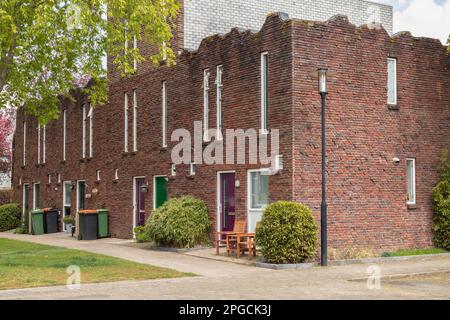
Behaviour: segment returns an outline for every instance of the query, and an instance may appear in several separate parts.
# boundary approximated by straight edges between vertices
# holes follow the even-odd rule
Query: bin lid
[[[41,209],[36,209],[31,212],[33,214],[41,214],[45,212]]]
[[[98,211],[97,209],[98,213],[107,213],[110,211],[107,209],[98,209]]]
[[[50,208],[45,208],[41,210],[46,213],[54,211],[58,211],[56,209]]]
[[[97,211],[97,210],[82,210],[77,213],[84,215],[95,214],[99,213]]]

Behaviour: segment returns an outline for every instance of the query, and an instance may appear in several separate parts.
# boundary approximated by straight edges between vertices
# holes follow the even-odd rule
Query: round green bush
[[[18,204],[7,204],[5,205],[0,206],[0,232],[8,231],[14,229],[15,229],[21,225],[21,210]]]
[[[204,244],[209,241],[209,233],[211,228],[211,224],[205,203],[201,200],[196,199],[190,196],[179,198],[175,198],[168,201],[162,206],[153,212],[147,222],[145,228],[146,238],[160,246],[176,248],[192,248],[198,245]]]
[[[313,217],[311,209],[302,204],[291,202],[282,201],[271,204],[267,207],[263,214],[262,221],[258,224],[256,232],[256,243],[261,249],[263,256],[268,263],[280,264],[299,263],[303,262],[316,255],[317,239],[317,225]]]

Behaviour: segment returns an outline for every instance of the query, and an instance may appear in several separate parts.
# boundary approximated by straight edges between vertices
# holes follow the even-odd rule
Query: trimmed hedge
[[[168,201],[162,206],[153,212],[147,222],[145,228],[145,238],[153,242],[157,245],[165,247],[182,248],[192,248],[198,245],[209,243],[209,234],[211,227],[211,223],[209,217],[207,208],[205,204],[202,200],[196,199],[190,196],[180,198],[175,198]]]
[[[0,232],[8,231],[11,230],[15,229],[21,225],[21,210],[18,204],[7,204],[5,205],[0,206]]]
[[[302,204],[291,202],[281,201],[272,204],[267,207],[263,214],[262,221],[258,224],[256,232],[256,244],[261,247],[261,251],[267,263],[282,264],[299,263],[304,262],[316,254],[317,241],[317,225],[313,217],[311,209]]]
[[[441,177],[433,191],[434,207],[435,213],[433,231],[434,229],[434,242],[436,246],[450,251],[450,143],[448,149],[443,154],[440,172]]]

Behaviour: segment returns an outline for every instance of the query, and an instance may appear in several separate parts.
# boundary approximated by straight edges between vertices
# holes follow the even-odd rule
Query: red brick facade
[[[144,177],[148,183],[147,215],[153,206],[153,176],[171,174],[171,131],[184,127],[192,132],[194,122],[203,120],[203,69],[211,69],[211,83],[216,79],[216,65],[223,65],[223,128],[260,129],[260,52],[269,51],[269,126],[280,130],[280,152],[284,161],[284,170],[269,178],[270,201],[291,200],[302,202],[312,207],[319,222],[320,200],[320,98],[317,92],[317,80],[311,76],[321,65],[337,71],[330,80],[327,117],[329,229],[330,247],[339,248],[354,247],[389,248],[422,247],[431,245],[432,202],[431,193],[437,178],[436,172],[440,151],[450,139],[450,98],[447,91],[450,86],[450,60],[439,41],[402,35],[392,38],[383,30],[355,27],[341,17],[323,23],[281,19],[276,15],[271,15],[259,33],[232,31],[226,35],[205,39],[197,52],[182,51],[176,66],[155,68],[140,66],[137,74],[127,79],[120,79],[111,72],[109,104],[94,110],[94,153],[92,159],[82,159],[82,105],[87,102],[79,95],[76,103],[65,101],[62,108],[67,110],[67,160],[62,162],[62,118],[47,125],[46,164],[37,165],[37,123],[27,116],[27,164],[22,166],[23,142],[22,124],[26,117],[19,111],[14,142],[14,160],[13,181],[15,202],[22,203],[22,189],[19,183],[41,182],[41,203],[62,206],[62,185],[57,183],[57,174],[64,181],[86,180],[88,193],[97,188],[99,193],[86,200],[88,209],[104,205],[109,209],[112,236],[130,238],[133,230],[133,177]],[[234,170],[241,185],[236,188],[236,213],[239,219],[247,218],[247,169],[259,169],[261,165],[198,165],[195,177],[188,176],[188,165],[179,165],[177,175],[168,181],[169,197],[191,194],[206,201],[213,225],[216,226],[217,172]],[[138,152],[124,153],[124,92],[129,93],[129,150],[132,143],[132,103],[133,89],[138,93]],[[398,59],[398,109],[389,108],[387,104],[387,60],[390,56]],[[405,158],[417,158],[417,207],[406,207],[406,171]],[[163,81],[167,81],[169,147],[162,149],[161,126],[162,100],[161,91]],[[216,87],[211,84],[210,97],[210,127],[215,128]],[[75,210],[76,192],[72,192],[72,210]],[[96,170],[101,170],[101,181],[96,181]],[[119,180],[114,180],[114,170],[119,169]],[[395,157],[402,159],[400,165],[391,161]],[[52,174],[52,182],[48,185],[48,174]]]

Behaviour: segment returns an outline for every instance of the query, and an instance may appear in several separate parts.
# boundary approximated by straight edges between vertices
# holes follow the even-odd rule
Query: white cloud
[[[394,6],[394,32],[405,31],[410,31],[414,36],[423,37],[428,37],[440,39],[445,44],[450,33],[450,0],[382,0],[381,2],[389,4]]]

